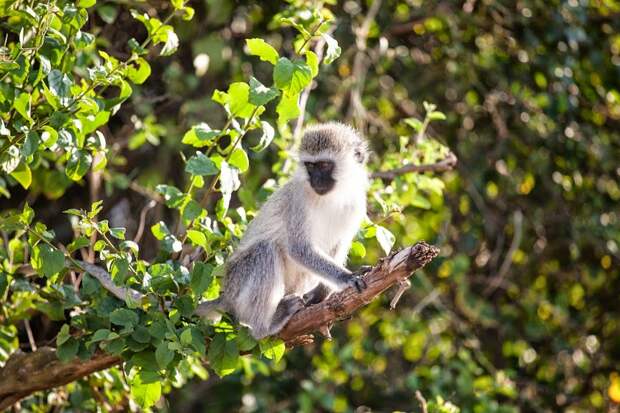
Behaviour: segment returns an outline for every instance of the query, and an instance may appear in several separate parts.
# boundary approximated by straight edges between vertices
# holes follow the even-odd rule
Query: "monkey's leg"
[[[331,294],[331,289],[324,284],[319,282],[319,285],[305,294],[304,293],[303,299],[307,306],[317,304],[321,302],[327,298]]]
[[[261,337],[277,334],[280,331],[293,315],[305,307],[304,300],[300,296],[293,294],[289,294],[282,299],[278,305],[271,322],[268,332]]]

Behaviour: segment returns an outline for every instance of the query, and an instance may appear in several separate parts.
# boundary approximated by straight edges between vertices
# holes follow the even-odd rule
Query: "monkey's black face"
[[[332,190],[336,182],[333,177],[334,167],[334,162],[329,160],[320,160],[322,161],[310,162],[303,162],[306,168],[309,176],[309,180],[312,187],[317,194],[323,195]]]

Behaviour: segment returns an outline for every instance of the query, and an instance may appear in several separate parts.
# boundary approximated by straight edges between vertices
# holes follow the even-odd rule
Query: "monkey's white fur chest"
[[[365,199],[358,196],[357,199],[347,199],[339,196],[337,197],[326,197],[310,207],[308,211],[309,228],[311,228],[311,235],[312,243],[324,253],[331,256],[341,263],[344,263],[350,244],[358,229],[365,215]],[[346,255],[338,254],[339,250],[344,250]]]

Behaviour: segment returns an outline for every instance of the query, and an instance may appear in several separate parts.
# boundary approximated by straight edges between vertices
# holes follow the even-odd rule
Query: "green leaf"
[[[281,124],[286,122],[299,116],[300,112],[298,105],[298,95],[291,95],[284,93],[281,98],[277,106],[276,111],[278,115],[278,123]]]
[[[129,263],[126,259],[122,258],[114,258],[111,263],[110,268],[110,274],[113,281],[118,285],[123,284],[126,280],[129,273]]]
[[[36,272],[47,277],[50,277],[59,272],[65,267],[65,258],[63,253],[57,249],[45,243],[39,243],[34,247],[31,259],[31,263]]]
[[[133,326],[137,325],[139,321],[139,317],[137,313],[128,309],[120,308],[113,311],[110,315],[110,322],[117,325],[124,326]]]
[[[311,70],[311,74],[313,78],[317,76],[319,71],[319,60],[317,55],[312,51],[307,51],[305,54],[306,58],[306,62],[308,66]]]
[[[376,228],[376,238],[386,255],[389,254],[395,242],[395,237],[390,231],[385,228],[381,226],[377,225]]]
[[[23,207],[22,212],[20,216],[20,221],[25,225],[30,225],[32,222],[34,218],[34,210],[29,206],[27,202],[26,202]]]
[[[210,144],[214,138],[221,134],[221,130],[212,130],[207,123],[200,123],[195,125],[187,132],[185,134],[182,140],[182,143],[191,145],[195,147],[203,147]]]
[[[77,6],[83,8],[88,8],[93,6],[96,4],[96,0],[78,0],[77,2]]]
[[[67,246],[67,252],[72,253],[82,248],[86,247],[90,245],[90,239],[84,236],[81,236],[77,238]]]
[[[0,169],[7,174],[9,174],[19,166],[20,160],[20,153],[19,149],[16,145],[12,145],[2,154],[0,154]]]
[[[160,398],[162,393],[161,382],[157,381],[145,384],[142,383],[139,375],[131,383],[131,395],[137,404],[144,409],[148,409],[154,405]]]
[[[172,54],[177,50],[179,43],[178,37],[171,26],[165,24],[160,30],[157,34],[156,37],[163,40],[164,44],[161,50],[160,54],[163,56],[168,56]]]
[[[162,240],[167,236],[171,235],[169,230],[166,225],[163,221],[159,221],[159,222],[155,224],[151,227],[151,231],[155,237],[159,240]]]
[[[259,346],[262,354],[268,359],[273,360],[277,362],[281,359],[284,354],[285,350],[285,344],[281,339],[270,337],[271,338],[264,339],[259,342]]]
[[[207,358],[215,372],[221,377],[233,373],[237,366],[239,355],[238,347],[236,341],[232,340],[227,340],[226,335],[220,333],[215,336],[209,347]]]
[[[194,200],[190,200],[182,209],[182,218],[184,222],[188,223],[192,221],[202,215],[204,210],[199,203]],[[205,214],[206,216],[206,211]]]
[[[185,171],[193,175],[207,176],[210,175],[216,175],[219,171],[217,167],[213,161],[201,152],[197,152],[196,155],[192,156],[188,161],[185,168]]]
[[[250,55],[258,56],[262,61],[266,61],[271,63],[275,65],[278,59],[279,55],[277,51],[270,45],[260,38],[254,38],[252,39],[246,39],[246,42],[248,49]]]
[[[174,359],[175,353],[168,348],[168,342],[164,340],[160,342],[157,346],[155,353],[155,358],[156,356],[157,363],[161,369],[165,369],[172,360]]]
[[[252,114],[256,106],[249,102],[249,96],[250,86],[244,82],[235,82],[230,85],[228,90],[229,100],[228,102],[232,116],[236,116],[245,119],[249,118]]]
[[[79,349],[79,342],[73,338],[69,338],[66,342],[56,348],[56,354],[59,360],[63,362],[67,362],[75,358]]]
[[[26,158],[30,156],[36,152],[39,148],[40,141],[40,137],[38,133],[33,130],[27,131],[26,137],[22,146],[21,151],[22,157]]]
[[[142,84],[150,76],[151,72],[151,68],[149,64],[146,60],[139,56],[136,61],[136,66],[131,65],[127,68],[126,72],[129,79],[136,84]]]
[[[294,68],[290,85],[288,89],[289,93],[296,94],[302,92],[305,87],[309,85],[312,79],[312,71],[310,67],[304,62],[300,60],[293,61]]]
[[[117,228],[110,228],[110,233],[113,237],[117,239],[124,240],[125,238],[125,233],[126,229],[124,228],[119,228],[121,227]]]
[[[198,230],[195,230],[191,229],[187,231],[187,235],[194,245],[201,246],[205,251],[208,247],[206,235],[202,232]]]
[[[238,147],[233,150],[228,163],[239,169],[239,171],[243,173],[247,171],[249,167],[249,160],[247,154],[243,148]]]
[[[67,162],[65,172],[68,177],[73,180],[76,181],[80,180],[88,171],[92,163],[92,155],[85,150],[81,149],[74,149],[71,153],[68,161]]]
[[[171,208],[175,208],[181,205],[186,195],[177,188],[173,186],[165,185],[157,185],[155,190],[159,193],[164,197],[164,201],[166,205]]]
[[[274,88],[268,88],[255,78],[251,76],[249,84],[250,85],[249,102],[254,105],[260,106],[266,104],[277,97],[279,95],[279,91]]]
[[[59,346],[63,344],[71,338],[70,331],[70,326],[67,324],[63,324],[56,338],[56,345]]]
[[[209,288],[212,283],[213,279],[213,265],[206,263],[199,262],[195,262],[191,274],[191,278],[190,285],[192,290],[197,297],[201,297],[204,292]]]
[[[105,340],[112,334],[116,334],[112,332],[108,329],[99,329],[92,335],[89,341],[93,343]]]
[[[56,143],[58,139],[58,135],[57,131],[53,128],[47,125],[42,127],[43,132],[41,134],[41,140],[46,148],[51,149]]]
[[[272,141],[275,135],[275,131],[273,127],[269,123],[265,121],[261,121],[261,128],[263,132],[257,145],[251,148],[254,152],[260,152],[268,147]]]
[[[322,35],[325,41],[327,46],[324,61],[324,63],[328,65],[332,63],[336,59],[341,55],[341,49],[336,40],[330,35],[326,33]]]
[[[289,86],[293,75],[294,67],[293,63],[286,57],[281,57],[283,58],[279,58],[273,72],[273,78],[275,86],[279,89],[284,90]]]
[[[441,113],[443,112],[436,111],[432,111],[428,116],[430,120],[445,120],[446,118],[445,114]]]
[[[22,162],[9,174],[16,180],[17,180],[24,189],[28,189],[30,187],[32,180],[32,174],[29,166]]]
[[[403,120],[407,125],[413,128],[416,132],[420,132],[423,128],[423,124],[419,119],[415,118],[407,118]]]
[[[20,93],[14,100],[13,104],[13,108],[17,110],[18,113],[32,124],[34,122],[30,115],[31,107],[30,98],[30,94],[26,93]]]
[[[249,328],[244,327],[239,330],[237,337],[237,342],[239,350],[244,352],[248,351],[252,349],[257,345],[257,341],[251,336]]]
[[[423,196],[419,193],[416,192],[411,198],[410,203],[413,206],[423,209],[431,209],[432,206],[429,200]]]
[[[118,15],[118,9],[116,5],[110,4],[100,4],[96,9],[99,16],[105,23],[110,24],[114,23]]]
[[[175,10],[179,10],[183,8],[184,6],[185,0],[171,0],[171,3],[175,9]]]
[[[361,258],[365,257],[366,253],[366,249],[364,245],[360,242],[358,241],[354,241],[351,246],[351,247],[350,251],[351,255],[356,256]]]
[[[47,77],[50,91],[54,96],[58,98],[61,105],[66,106],[71,102],[71,87],[73,83],[67,75],[56,69],[50,71]]]

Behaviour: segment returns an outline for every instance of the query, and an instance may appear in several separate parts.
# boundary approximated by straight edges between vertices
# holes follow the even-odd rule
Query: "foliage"
[[[126,363],[46,394],[38,394],[22,403],[24,409],[47,411],[55,406],[85,410],[148,407],[170,393],[157,407],[183,412],[199,406],[210,411],[254,410],[351,411],[361,405],[377,410],[419,410],[416,389],[428,399],[428,412],[590,411],[608,409],[620,400],[618,310],[619,175],[620,59],[618,5],[611,1],[496,2],[384,1],[372,16],[373,2],[334,2],[240,3],[223,0],[200,2],[109,2],[52,0],[47,2],[0,1],[3,46],[0,50],[0,260],[0,361],[19,349],[30,350],[27,330],[32,327],[36,344],[55,343],[59,359],[86,358],[98,350],[121,355]],[[395,312],[378,300],[332,332],[335,339],[285,353],[281,341],[256,342],[229,318],[213,326],[190,315],[199,300],[217,297],[223,264],[263,200],[293,171],[294,159],[289,155],[299,139],[296,118],[304,114],[304,123],[334,119],[349,121],[368,134],[374,152],[371,170],[389,170],[407,163],[430,164],[445,158],[448,145],[459,157],[458,175],[407,174],[390,181],[373,180],[369,198],[369,217],[351,248],[351,265],[373,262],[391,248],[424,239],[442,247],[442,258],[426,273],[419,273]],[[142,303],[114,299],[88,274],[80,276],[78,259],[95,259],[112,274],[116,283],[145,292]],[[210,370],[226,378],[207,381]],[[27,263],[36,273],[22,272]]]
[[[281,149],[295,145],[288,121],[300,116],[299,97],[319,72],[320,58],[310,48],[319,37],[328,43],[324,64],[330,64],[340,53],[336,42],[328,33],[334,21],[329,10],[321,8],[312,11],[292,5],[283,17],[274,18],[277,27],[293,26],[299,33],[291,40],[295,50],[286,57],[262,38],[247,38],[246,53],[272,65],[269,83],[255,77],[230,83],[225,90],[213,90],[212,101],[222,106],[225,115],[218,129],[201,120],[177,138],[193,149],[184,151],[185,190],[171,184],[159,183],[149,193],[175,214],[176,224],[161,220],[149,226],[153,237],[160,242],[151,262],[141,256],[140,236],[129,240],[127,227],[113,225],[102,216],[104,201],[94,199],[87,209],[73,204],[50,227],[40,222],[28,202],[20,201],[21,209],[4,209],[0,228],[4,235],[2,250],[3,338],[5,357],[19,346],[15,326],[32,319],[33,309],[42,318],[59,322],[54,339],[60,361],[91,358],[99,350],[123,357],[122,376],[112,376],[98,384],[70,386],[69,399],[62,401],[87,410],[94,407],[85,395],[103,386],[130,387],[129,398],[144,409],[153,406],[165,392],[194,376],[208,377],[203,360],[220,376],[228,375],[243,367],[246,372],[265,369],[265,361],[279,362],[284,353],[284,344],[278,339],[252,340],[246,328],[237,326],[229,318],[211,326],[192,315],[199,301],[217,296],[224,262],[258,204],[258,199],[245,200],[233,211],[229,211],[232,199],[251,163],[243,141],[251,131],[260,131],[260,139],[248,148],[258,154],[276,143],[282,161],[290,165],[279,173],[284,178],[291,170],[288,154]],[[2,181],[3,195],[8,198],[19,192],[18,184],[33,194],[63,201],[75,185],[101,176],[117,187],[121,162],[107,162],[120,156],[119,149],[109,144],[108,125],[137,86],[145,82],[152,73],[149,46],[157,46],[159,56],[171,56],[179,46],[179,38],[170,24],[173,19],[191,20],[195,10],[178,1],[172,1],[168,16],[162,21],[146,12],[131,10],[131,16],[145,25],[144,41],[128,38],[123,60],[99,47],[105,40],[83,30],[95,13],[112,21],[120,10],[107,4],[57,1],[33,6],[20,2],[5,3],[7,38],[2,53]],[[127,296],[124,303],[108,294],[89,273],[76,277],[74,270],[83,271],[78,257],[96,257],[118,286],[128,286],[145,294],[143,301]],[[165,129],[146,119],[128,145],[133,150],[148,142],[157,144]],[[395,239],[387,229],[368,221],[359,239],[375,238],[388,253]],[[70,243],[57,236],[59,221],[69,223],[73,235]],[[24,277],[21,269],[29,262],[37,276]],[[278,132],[264,116],[269,107]],[[357,254],[363,256],[365,247],[356,241]],[[91,24],[90,31],[97,33],[97,26]],[[429,147],[428,154],[438,149]]]

